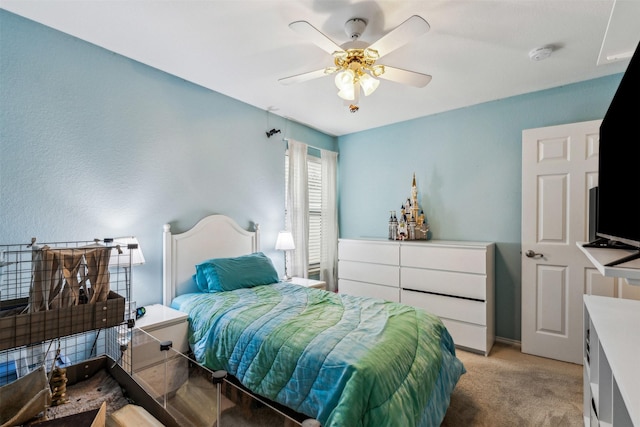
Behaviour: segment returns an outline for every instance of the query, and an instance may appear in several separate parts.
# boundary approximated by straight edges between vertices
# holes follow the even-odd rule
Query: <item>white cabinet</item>
[[[149,395],[155,399],[175,392],[187,381],[189,372],[188,365],[188,359],[180,354],[188,351],[188,318],[187,314],[159,304],[145,306],[146,314],[137,320],[133,330],[131,358],[131,375],[145,390]],[[167,341],[173,342],[171,348],[164,349],[163,343]]]
[[[607,297],[584,295],[584,412],[585,425],[592,425],[622,427],[640,427],[640,369],[638,369],[638,356],[640,352],[640,302]]]
[[[488,354],[495,340],[494,309],[494,244],[481,242],[435,241],[397,241],[340,239],[339,244],[339,292],[355,295],[375,297],[419,307],[439,316],[453,337],[456,345]]]
[[[136,321],[135,328],[145,332],[134,334],[132,358],[132,367],[134,372],[147,367],[158,363],[164,361],[164,353],[160,350],[159,342],[168,341],[172,341],[172,348],[181,353],[185,353],[189,350],[188,339],[188,315],[182,312],[160,304],[145,306],[146,314]]]

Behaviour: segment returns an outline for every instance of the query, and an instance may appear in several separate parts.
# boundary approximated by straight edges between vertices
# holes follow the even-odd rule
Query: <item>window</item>
[[[307,163],[309,211],[309,223],[308,272],[309,278],[319,279],[320,270],[321,242],[321,234],[322,226],[321,219],[322,197],[322,182],[321,163],[320,158],[308,154]],[[288,185],[289,160],[288,155],[285,155],[285,210],[287,205]]]

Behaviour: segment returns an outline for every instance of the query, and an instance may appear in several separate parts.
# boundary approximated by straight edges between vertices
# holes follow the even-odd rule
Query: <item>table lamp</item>
[[[285,258],[284,263],[284,273],[285,271],[284,280],[290,282],[291,278],[288,274],[288,252],[295,249],[295,246],[293,238],[292,233],[288,231],[280,231],[277,238],[275,249],[284,251]]]

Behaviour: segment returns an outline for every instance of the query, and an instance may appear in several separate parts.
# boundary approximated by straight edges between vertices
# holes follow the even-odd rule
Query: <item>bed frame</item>
[[[172,234],[170,224],[164,224],[163,241],[163,305],[170,305],[175,296],[198,291],[197,287],[192,277],[195,271],[195,265],[207,259],[225,257],[234,257],[260,251],[260,236],[258,223],[253,226],[254,231],[248,231],[239,226],[232,218],[218,214],[205,217],[198,222],[194,227],[182,233]],[[248,390],[236,379],[229,375],[226,379],[255,399],[266,404],[277,411],[285,415],[285,426],[300,425],[304,427],[320,427],[318,422],[281,405],[258,396]],[[292,425],[291,420],[297,420]]]
[[[168,306],[176,296],[191,292],[196,292],[197,288],[192,278],[195,271],[195,265],[207,259],[225,257],[234,257],[259,251],[259,224],[254,224],[254,231],[248,231],[239,226],[232,218],[222,215],[212,215],[203,218],[191,229],[179,234],[172,234],[170,224],[164,224],[163,243],[163,304]]]

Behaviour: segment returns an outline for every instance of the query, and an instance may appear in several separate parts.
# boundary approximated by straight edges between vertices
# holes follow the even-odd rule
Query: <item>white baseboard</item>
[[[520,341],[502,337],[495,337],[495,341],[500,343],[518,347],[521,347],[521,343]]]

